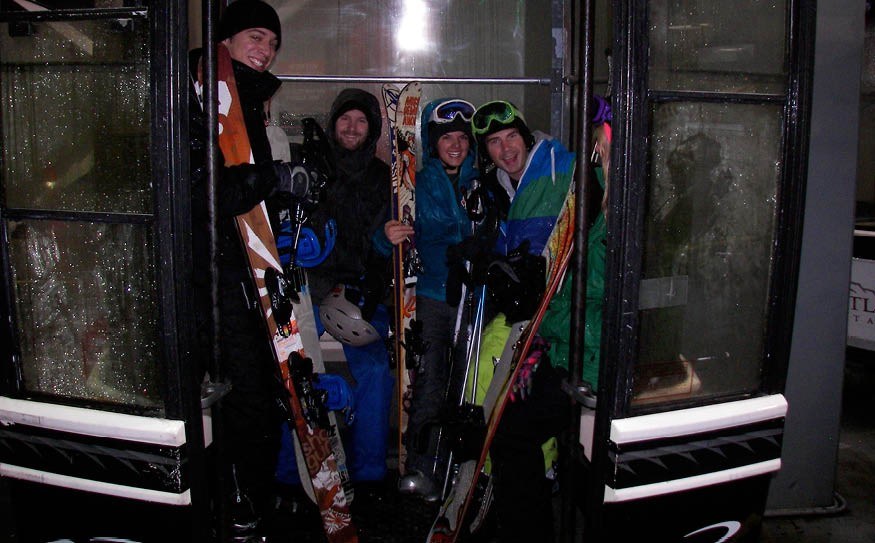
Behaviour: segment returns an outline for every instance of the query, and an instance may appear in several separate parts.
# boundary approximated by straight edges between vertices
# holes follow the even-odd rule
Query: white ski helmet
[[[362,317],[360,309],[357,305],[350,302],[345,296],[345,285],[337,285],[329,293],[319,306],[320,319],[330,335],[342,343],[357,347],[366,345],[378,340],[380,336],[374,327]]]

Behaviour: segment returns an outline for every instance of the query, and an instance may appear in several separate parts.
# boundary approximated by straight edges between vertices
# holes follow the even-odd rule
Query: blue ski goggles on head
[[[443,124],[455,121],[457,117],[461,117],[463,121],[470,122],[475,111],[474,105],[464,100],[456,99],[445,101],[439,104],[432,110],[429,122],[433,122],[437,124]]]
[[[472,117],[472,131],[475,136],[479,136],[486,133],[493,122],[497,122],[502,125],[508,125],[512,123],[517,119],[525,123],[525,119],[521,113],[512,103],[505,101],[491,101],[479,107]]]

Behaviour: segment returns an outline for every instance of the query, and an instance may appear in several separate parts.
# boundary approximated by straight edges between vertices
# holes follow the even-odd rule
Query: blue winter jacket
[[[462,241],[464,237],[471,235],[471,224],[461,203],[460,196],[456,194],[439,158],[432,156],[428,128],[428,120],[434,107],[448,99],[444,98],[430,102],[424,107],[421,118],[421,167],[416,174],[415,243],[423,265],[423,270],[417,277],[416,294],[440,301],[445,301],[448,269],[446,258],[447,248]],[[471,139],[471,146],[467,157],[461,166],[458,182],[459,189],[468,189],[478,173],[475,167],[475,141]],[[391,246],[381,229],[375,235],[375,245],[385,251],[390,250]]]

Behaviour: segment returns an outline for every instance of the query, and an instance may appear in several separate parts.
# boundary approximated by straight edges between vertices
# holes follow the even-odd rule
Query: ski
[[[448,493],[440,508],[429,533],[427,541],[434,543],[449,541],[458,526],[459,512],[465,501],[468,489],[475,484],[478,459],[476,455],[460,459]],[[482,404],[482,413],[491,413],[501,391],[498,385],[505,382],[509,374],[509,364],[501,361],[510,361],[529,320],[512,324],[501,356],[494,368],[493,377]],[[491,502],[491,482],[484,477],[481,481],[481,487],[475,490],[475,498],[479,495],[483,517]],[[485,420],[480,420],[479,425],[485,424]],[[476,523],[476,518],[472,520],[472,525]],[[475,351],[472,356],[479,356]]]
[[[419,332],[421,328],[415,320],[415,291],[416,277],[421,265],[415,246],[415,240],[409,240],[393,248],[394,339],[393,354],[397,372],[398,398],[398,458],[399,472],[403,475],[406,456],[404,440],[408,422],[408,408],[412,391],[412,381],[423,347]],[[416,129],[422,86],[417,82],[412,82],[401,88],[388,84],[383,86],[382,93],[390,131],[392,192],[392,219],[412,225],[415,218]]]
[[[317,505],[320,511],[323,528],[329,543],[356,543],[358,538],[350,511],[350,504],[344,490],[342,473],[332,446],[332,431],[324,405],[320,405],[320,395],[312,387],[313,367],[312,360],[305,357],[301,333],[289,298],[284,298],[283,287],[289,285],[284,277],[273,233],[268,218],[266,206],[263,202],[235,219],[250,265],[250,270],[259,294],[259,303],[281,379],[287,392],[294,433],[299,441]]]
[[[482,521],[491,502],[491,482],[484,468],[491,445],[520,368],[520,362],[528,356],[534,340],[553,295],[557,292],[567,270],[573,247],[573,225],[574,205],[573,188],[569,188],[569,193],[542,255],[546,258],[548,273],[547,285],[531,320],[511,325],[511,332],[484,399],[483,412],[485,427],[485,438],[478,457],[461,463],[452,488],[444,502],[426,539],[427,543],[455,542],[463,532],[473,533]],[[478,495],[481,503],[477,511],[469,516],[469,510]]]

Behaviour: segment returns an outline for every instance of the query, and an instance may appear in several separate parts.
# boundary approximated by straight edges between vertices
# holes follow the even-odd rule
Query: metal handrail
[[[515,84],[548,86],[552,84],[552,78],[528,78],[524,77],[516,78],[462,78],[440,77],[395,76],[335,75],[307,75],[273,74],[280,80],[286,82],[339,82],[362,83],[408,83],[412,82],[431,83],[464,84]]]

